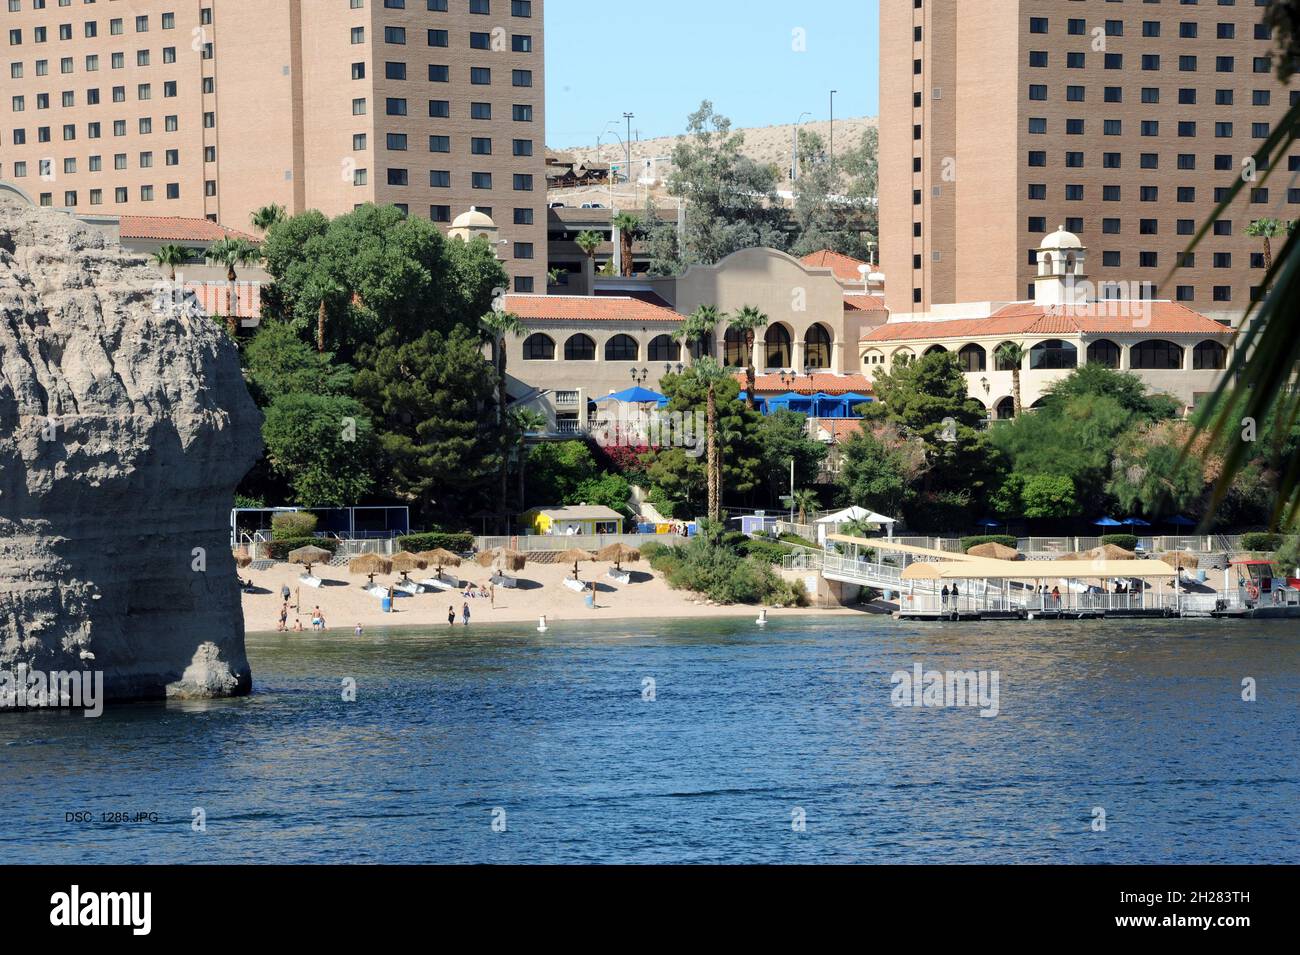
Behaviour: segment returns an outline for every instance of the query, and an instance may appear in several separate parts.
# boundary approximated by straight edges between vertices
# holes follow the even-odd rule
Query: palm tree
[[[173,283],[176,279],[176,268],[190,260],[195,254],[194,250],[174,244],[167,244],[160,247],[152,256],[155,263],[161,268],[167,268],[169,272],[169,278]]]
[[[709,305],[700,305],[685,319],[674,334],[674,338],[684,341],[688,347],[693,344],[700,346],[700,350],[704,351],[702,346],[725,316],[715,306]]]
[[[1251,221],[1245,229],[1245,235],[1263,239],[1264,266],[1266,271],[1271,270],[1273,262],[1271,246],[1271,239],[1281,234],[1286,226],[1282,220],[1274,218],[1265,218]]]
[[[505,342],[507,336],[523,334],[524,327],[518,316],[503,309],[494,310],[480,318],[481,330],[491,343],[493,351],[493,361],[497,374],[497,400],[496,421],[504,441],[506,438],[507,395],[506,378],[507,360]],[[507,511],[508,467],[508,455],[503,448],[500,478],[500,497],[498,503],[503,522]]]
[[[209,259],[226,266],[229,286],[227,325],[229,333],[233,337],[237,334],[238,324],[234,285],[237,279],[236,266],[242,266],[258,260],[260,253],[258,247],[244,239],[234,238],[223,238],[213,243],[205,253]]]
[[[718,428],[716,389],[719,384],[729,379],[730,371],[709,355],[698,359],[693,363],[691,372],[706,388],[706,425],[708,514],[710,519],[716,521],[721,518]]]
[[[815,510],[819,505],[818,495],[812,489],[804,488],[794,492],[792,496],[792,502],[797,511],[798,523],[805,524],[808,511]]]
[[[286,218],[286,211],[283,206],[272,204],[260,208],[252,213],[250,217],[252,225],[264,234],[269,231],[272,227]]]
[[[746,379],[746,407],[753,411],[755,405],[756,372],[753,357],[756,331],[767,326],[769,320],[768,316],[756,307],[747,305],[741,308],[730,320],[730,329],[744,333],[746,363],[745,367]]]
[[[1294,333],[1294,317],[1300,313],[1300,242],[1288,240],[1279,255],[1265,271],[1261,284],[1265,294],[1249,304],[1241,323],[1233,358],[1210,400],[1209,413],[1188,440],[1183,456],[1201,453],[1205,433],[1222,453],[1222,466],[1205,514],[1212,516],[1251,458],[1251,442],[1236,440],[1244,419],[1295,422],[1300,415],[1300,390],[1294,385],[1294,372],[1300,360],[1300,337]],[[1263,188],[1275,171],[1288,165],[1285,160],[1300,135],[1300,101],[1294,102],[1250,160],[1251,175],[1236,174],[1217,208],[1209,214],[1186,251],[1192,252],[1218,221],[1229,216],[1228,210],[1243,188]],[[1272,30],[1278,47],[1275,58],[1278,80],[1286,84],[1300,69],[1300,0],[1272,0],[1263,14],[1263,24]],[[1300,456],[1288,464],[1278,480],[1274,524],[1291,525],[1300,510]]]
[[[329,304],[343,296],[344,290],[340,285],[327,276],[322,276],[317,280],[308,284],[304,291],[304,301],[309,302],[314,300],[318,301],[316,329],[316,345],[319,353],[324,353],[325,349],[327,315],[329,310]]]
[[[557,267],[548,270],[548,284],[552,286],[557,286],[561,284],[566,274],[565,270]]]
[[[602,234],[591,230],[584,230],[576,236],[575,243],[586,257],[586,263],[591,268],[584,270],[584,275],[588,280],[588,286],[585,293],[589,295],[594,293],[595,254],[604,241]]]
[[[530,408],[515,408],[510,410],[509,416],[513,431],[517,434],[517,443],[516,456],[518,505],[521,512],[524,508],[526,503],[525,483],[527,455],[527,440],[529,435],[542,430],[547,424],[547,417],[537,410]]]
[[[640,219],[636,216],[624,211],[616,214],[612,220],[612,226],[619,231],[621,248],[621,274],[625,277],[633,276],[633,242],[640,229]]]
[[[1022,409],[1021,394],[1021,367],[1027,352],[1023,343],[1007,342],[999,346],[995,353],[996,362],[1011,369],[1012,377],[1013,415],[1019,417]]]

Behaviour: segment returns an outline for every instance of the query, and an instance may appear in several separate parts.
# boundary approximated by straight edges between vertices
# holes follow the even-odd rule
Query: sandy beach
[[[586,607],[584,596],[565,587],[561,581],[572,573],[572,565],[529,564],[518,575],[519,589],[495,588],[495,599],[462,597],[462,592],[428,592],[412,597],[398,596],[393,613],[383,613],[380,600],[365,592],[366,577],[350,574],[345,567],[314,567],[312,572],[324,581],[320,588],[299,585],[302,566],[279,562],[263,572],[245,568],[240,575],[255,586],[241,598],[247,632],[272,632],[278,628],[282,586],[287,584],[292,592],[288,625],[292,630],[298,618],[309,631],[313,609],[319,605],[328,629],[352,631],[359,622],[363,628],[447,625],[448,607],[454,607],[459,627],[463,604],[470,604],[471,625],[535,621],[544,613],[550,622],[658,618],[756,617],[760,608],[746,605],[711,606],[696,594],[673,590],[656,574],[652,574],[645,564],[627,566],[632,581],[624,586],[607,578],[608,563],[582,565],[581,579],[598,581],[595,609]],[[815,614],[859,615],[859,611],[837,608],[768,608],[769,618]],[[457,568],[448,568],[446,573],[488,587],[490,571],[473,563]],[[376,577],[378,585],[400,581],[400,575]],[[433,576],[433,571],[413,573],[413,580]]]

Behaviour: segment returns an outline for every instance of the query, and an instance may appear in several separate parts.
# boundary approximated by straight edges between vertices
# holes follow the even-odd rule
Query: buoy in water
[[[546,617],[544,614],[539,617],[539,624],[537,628],[537,632],[547,632],[548,629]]]
[[[767,616],[767,609],[760,610],[760,615],[755,621],[758,626],[766,626],[768,621]]]

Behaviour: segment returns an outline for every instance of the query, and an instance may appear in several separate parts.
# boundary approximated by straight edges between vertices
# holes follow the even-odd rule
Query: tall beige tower
[[[1137,295],[1144,286],[1214,317],[1235,321],[1257,293],[1263,277],[1262,243],[1245,232],[1259,218],[1300,219],[1300,183],[1290,181],[1300,168],[1300,155],[1292,155],[1266,185],[1253,182],[1181,269],[1182,251],[1300,92],[1278,84],[1269,57],[1274,43],[1260,23],[1262,5],[1252,0],[1190,3],[1083,0],[881,0],[880,258],[894,315],[928,311],[932,305],[968,301],[1033,299],[1037,240],[1060,223],[1089,249],[1089,274],[1099,297]]]
[[[544,290],[546,265],[543,0],[102,0],[98,2],[3,0],[0,17],[0,180],[11,182],[40,203],[85,213],[204,217],[247,231],[252,210],[274,202],[293,212],[314,208],[335,216],[366,202],[393,203],[446,227],[474,206],[500,224],[499,252],[520,291]]]

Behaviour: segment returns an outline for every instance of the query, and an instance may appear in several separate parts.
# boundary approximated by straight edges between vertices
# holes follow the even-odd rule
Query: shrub
[[[298,548],[311,545],[319,547],[328,551],[332,554],[337,552],[338,543],[336,540],[327,538],[303,537],[305,538],[272,540],[267,546],[267,556],[273,560],[286,560],[289,552]]]
[[[786,533],[779,536],[779,540],[787,543],[806,548],[817,550],[821,549],[820,545],[801,536],[793,533]]]
[[[315,532],[318,521],[316,515],[306,512],[290,512],[275,515],[272,519],[272,540],[298,540],[304,538],[310,538]]]
[[[643,543],[639,548],[642,556],[647,562],[653,562],[655,557],[671,549],[666,545],[662,543],[654,541]]]
[[[658,545],[648,556],[643,547],[643,557],[648,557],[651,567],[662,574],[671,587],[696,592],[720,603],[765,603],[782,606],[793,605],[803,599],[801,586],[789,584],[777,575],[766,558],[761,556],[744,557],[726,541],[728,536],[715,528],[707,530],[683,545],[675,547]],[[770,547],[772,542],[762,542]]]
[[[474,550],[474,534],[467,532],[431,532],[406,535],[397,539],[397,548],[414,553],[437,549],[445,549],[454,553],[464,553]]]
[[[784,557],[792,553],[792,548],[785,546],[773,540],[760,538],[753,538],[742,543],[739,548],[740,553],[745,556],[763,560],[769,564],[781,564]]]
[[[1283,539],[1281,534],[1258,532],[1251,532],[1242,535],[1241,542],[1242,548],[1247,551],[1275,551],[1281,546]]]
[[[1300,537],[1294,536],[1288,536],[1281,539],[1273,559],[1281,573],[1286,576],[1292,575],[1300,564]]]
[[[961,549],[964,554],[973,547],[988,543],[996,543],[1013,548],[1017,548],[1018,540],[1014,535],[998,534],[986,534],[963,537],[961,541]]]
[[[1138,538],[1132,534],[1110,534],[1101,536],[1100,541],[1102,545],[1111,544],[1127,550],[1132,551],[1136,549],[1138,542]]]

